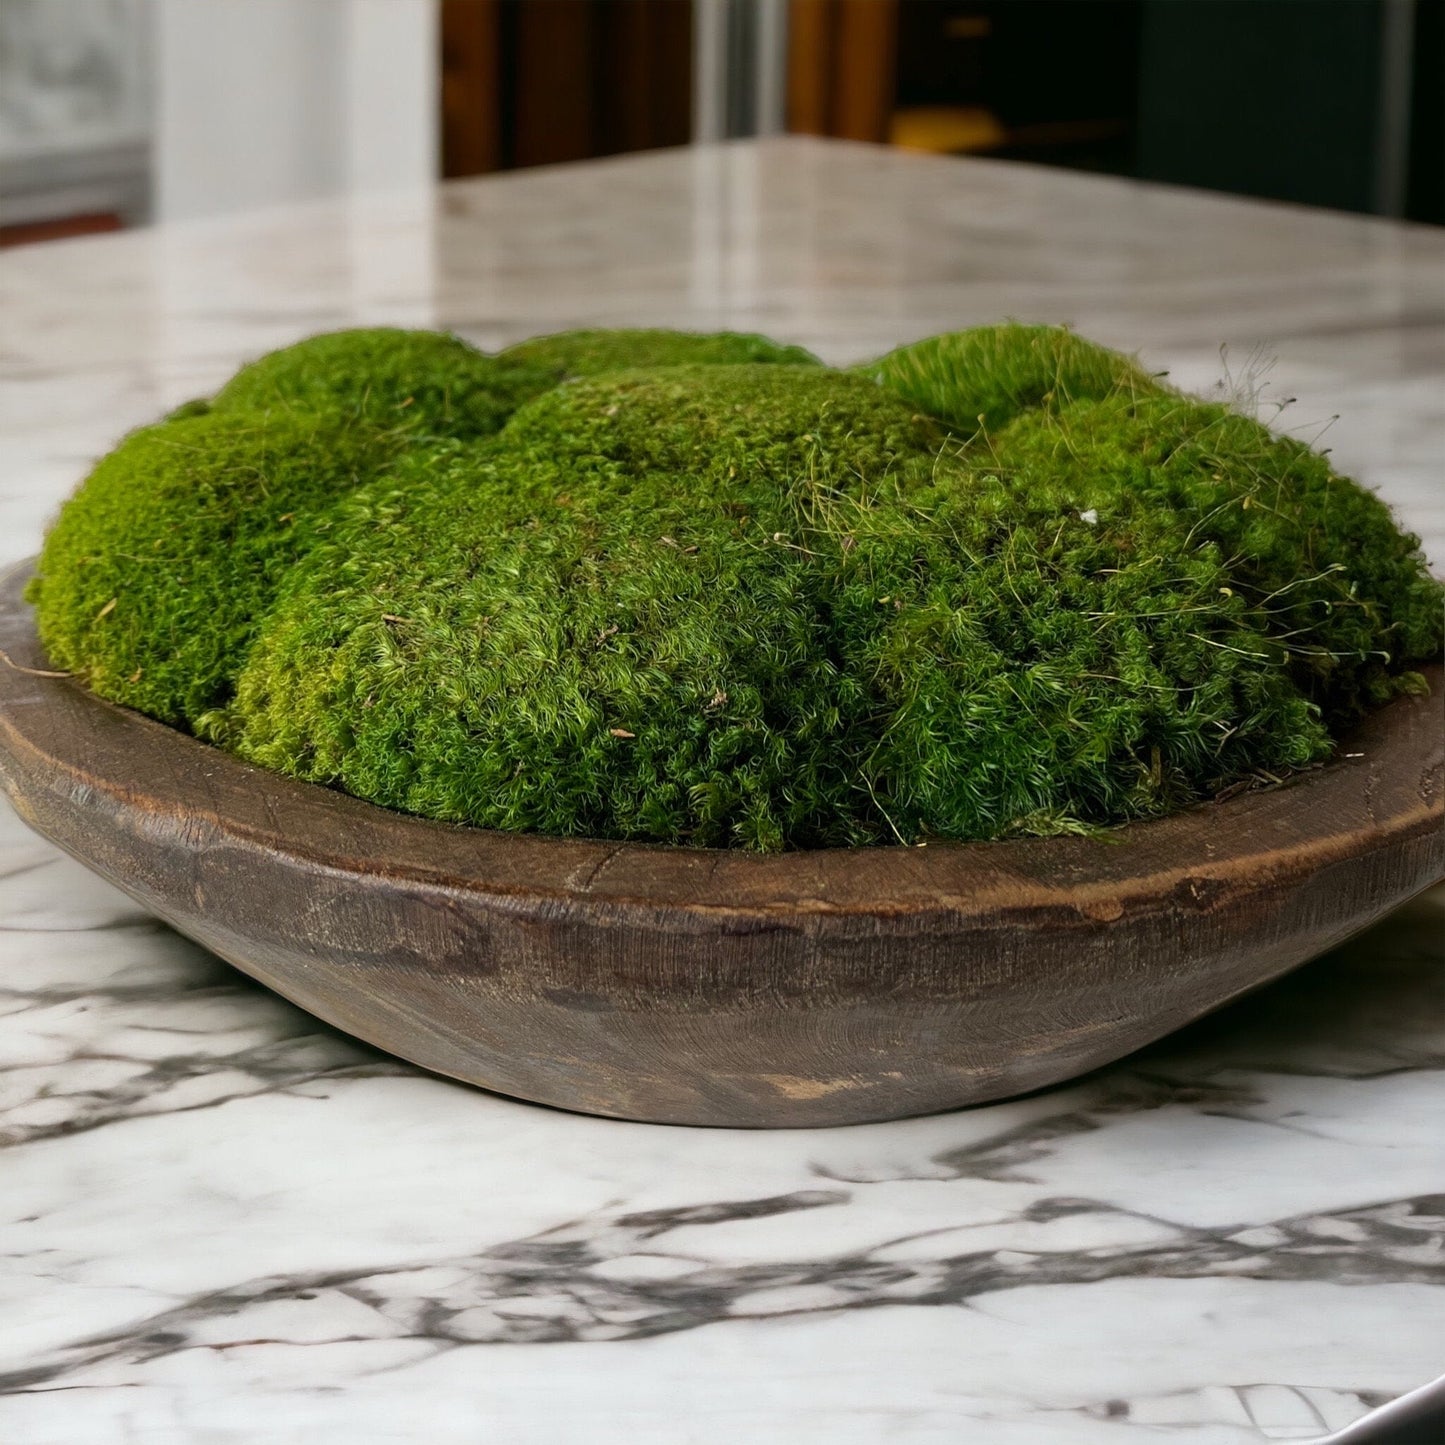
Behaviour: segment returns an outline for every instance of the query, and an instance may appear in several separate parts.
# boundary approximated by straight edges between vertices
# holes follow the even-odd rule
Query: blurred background
[[[319,196],[410,188],[431,180],[749,135],[796,132],[1127,175],[1309,204],[1445,224],[1445,0],[0,0],[0,242],[13,245],[161,220],[194,218]]]

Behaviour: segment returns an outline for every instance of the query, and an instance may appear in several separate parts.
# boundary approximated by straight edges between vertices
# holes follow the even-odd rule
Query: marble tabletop
[[[173,933],[27,831],[0,805],[0,1440],[9,1445],[311,1445],[315,1440],[440,1445],[846,1445],[983,1441],[990,1445],[1217,1445],[1325,1436],[1445,1369],[1444,894],[1426,895],[1328,958],[1096,1076],[1022,1100],[931,1118],[825,1132],[693,1130],[572,1117],[428,1077],[324,1027]],[[1256,398],[1277,424],[1332,446],[1340,465],[1381,491],[1445,561],[1445,232],[1080,175],[795,139],[647,155],[19,250],[0,259],[0,563],[30,553],[59,499],[123,430],[220,383],[240,361],[313,331],[369,322],[451,327],[486,347],[581,323],[756,328],[846,362],[923,334],[1001,317],[1070,323],[1194,387]]]

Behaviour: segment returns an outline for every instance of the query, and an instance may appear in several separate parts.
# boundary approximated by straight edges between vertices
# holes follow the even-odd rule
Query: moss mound
[[[555,384],[551,368],[528,365],[524,360],[488,356],[451,334],[372,327],[322,334],[269,354],[241,369],[210,403],[218,411],[335,411],[370,425],[455,437],[482,437],[496,432],[519,405]]]
[[[1312,452],[1240,415],[1166,391],[1127,360],[1051,328],[991,327],[910,347],[853,374],[775,354],[728,363],[731,348],[760,338],[591,333],[524,344],[508,362],[579,378],[533,396],[491,437],[356,424],[354,410],[239,408],[173,420],[127,438],[68,506],[48,540],[38,593],[45,644],[101,692],[184,724],[256,762],[422,816],[534,832],[771,849],[1083,830],[1173,810],[1243,778],[1275,776],[1329,757],[1334,725],[1411,682],[1408,664],[1440,653],[1442,591],[1382,505]],[[664,367],[676,343],[691,363]]]
[[[406,448],[425,448],[431,438],[481,438],[497,432],[519,405],[556,384],[557,368],[488,356],[449,333],[369,327],[322,334],[269,354],[241,368],[213,399],[186,402],[155,426],[136,431],[102,461],[51,530],[30,596],[37,604],[42,638],[52,658],[104,696],[187,727],[229,698],[245,646],[287,571],[313,542],[320,514],[342,493],[365,482]]]
[[[272,601],[279,582],[314,539],[317,515],[344,493],[372,477],[403,445],[404,435],[355,425],[327,413],[284,411],[184,415],[132,433],[98,465],[78,494],[66,503],[47,537],[30,596],[37,606],[40,635],[51,658],[102,695],[175,724],[187,724],[228,698],[246,646]]]
[[[223,735],[246,757],[409,811],[501,828],[763,847],[867,841],[876,837],[856,754],[865,717],[875,704],[863,680],[843,672],[831,641],[828,568],[819,565],[812,512],[896,467],[923,481],[939,437],[906,407],[865,381],[818,369],[746,365],[624,373],[568,384],[518,413],[494,450],[462,449],[355,497],[269,619],[246,665]]]
[[[988,441],[988,453],[1001,472],[1032,488],[1044,477],[1074,505],[1112,519],[1120,514],[1175,514],[1176,529],[1196,551],[1211,546],[1225,563],[1228,584],[1255,608],[1295,684],[1337,723],[1352,719],[1365,707],[1393,696],[1401,664],[1437,656],[1441,646],[1441,587],[1423,567],[1417,538],[1400,532],[1386,506],[1296,439],[1276,435],[1251,417],[1170,393],[1143,396],[1132,391],[1024,413]]]
[[[1161,386],[1130,358],[1090,342],[1061,327],[1000,323],[932,337],[897,349],[859,369],[928,414],[939,418],[966,435],[979,429],[994,430],[1026,411],[1123,393],[1131,396],[1158,392]]]
[[[499,353],[501,360],[548,371],[560,381],[621,370],[697,364],[766,363],[821,366],[817,358],[801,347],[783,345],[756,334],[725,332],[706,334],[663,329],[593,329],[564,332],[529,339]]]

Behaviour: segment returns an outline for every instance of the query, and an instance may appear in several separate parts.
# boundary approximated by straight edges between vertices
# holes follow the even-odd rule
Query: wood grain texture
[[[896,87],[898,20],[896,0],[841,0],[837,7],[837,34],[834,53],[835,68],[831,134],[840,138],[880,143],[887,140]]]
[[[790,0],[789,21],[787,117],[789,131],[873,142],[887,141],[895,96],[899,23],[897,0]]]
[[[1349,758],[1272,789],[1119,830],[1108,842],[1074,838],[760,856],[490,833],[411,818],[251,767],[149,719],[101,701],[48,669],[21,593],[28,566],[6,574],[0,602],[0,783],[28,823],[179,929],[322,1019],[429,1069],[550,1105],[629,1118],[716,1125],[813,1126],[889,1118],[981,1102],[1049,1085],[1115,1059],[1324,951],[1445,874],[1445,736],[1441,668],[1431,668],[1432,697],[1393,702],[1349,739]]]
[[[787,120],[789,132],[825,136],[830,131],[833,69],[833,0],[790,0],[788,30]]]
[[[441,62],[440,79],[442,174],[447,177],[471,176],[497,170],[503,165],[503,57],[501,0],[442,0],[440,11]]]

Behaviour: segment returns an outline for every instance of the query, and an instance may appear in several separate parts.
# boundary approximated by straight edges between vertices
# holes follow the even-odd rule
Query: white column
[[[787,106],[788,0],[757,0],[757,22],[754,103],[754,133],[762,137],[786,132]]]
[[[694,46],[693,67],[693,141],[699,143],[713,142],[723,139],[727,133],[727,112],[729,0],[694,0],[693,15]]]
[[[439,60],[436,0],[154,0],[156,104],[154,168],[157,219],[174,220],[260,207],[342,192],[403,188],[422,184],[436,177]]]
[[[359,193],[409,188],[437,178],[440,174],[439,131],[440,37],[438,7],[434,0],[345,0],[347,31],[347,59],[342,98],[345,113],[346,179],[349,190]]]

